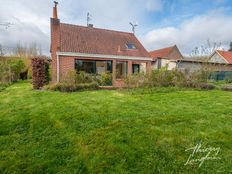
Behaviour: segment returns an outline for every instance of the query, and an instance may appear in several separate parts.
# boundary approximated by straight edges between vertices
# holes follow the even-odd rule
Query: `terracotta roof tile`
[[[150,56],[155,59],[160,58],[167,58],[169,54],[174,48],[176,46],[172,46],[172,47],[163,48],[163,49],[156,50],[149,52]]]
[[[146,50],[138,40],[133,33],[122,32],[103,29],[94,28],[86,27],[75,25],[60,23],[60,51],[65,52],[74,52],[94,54],[115,55],[131,56],[140,57],[150,57],[149,53]],[[136,49],[132,50],[127,49],[126,43],[131,43],[135,45]]]
[[[226,59],[229,64],[232,64],[232,52],[228,51],[223,51],[217,50],[218,53],[225,59]]]

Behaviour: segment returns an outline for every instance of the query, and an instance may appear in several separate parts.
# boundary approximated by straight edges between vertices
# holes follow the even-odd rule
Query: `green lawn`
[[[91,91],[72,93],[66,93],[39,91],[33,91],[31,85],[26,82],[20,82],[9,87],[0,93],[0,173],[62,173],[66,174],[71,173],[142,173],[146,174],[153,173],[232,173],[232,93],[218,90],[208,91],[185,90],[181,91],[169,88],[145,93],[141,91],[128,92],[127,90],[117,91],[111,90]],[[198,164],[184,165],[191,151],[184,151],[194,146],[201,141],[203,147],[220,147],[222,151],[217,155],[222,159],[206,161],[199,169]],[[203,153],[198,154],[200,158]]]

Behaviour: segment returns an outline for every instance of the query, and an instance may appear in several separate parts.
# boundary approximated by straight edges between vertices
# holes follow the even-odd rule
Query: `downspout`
[[[60,80],[60,68],[59,55],[57,55],[57,84]]]

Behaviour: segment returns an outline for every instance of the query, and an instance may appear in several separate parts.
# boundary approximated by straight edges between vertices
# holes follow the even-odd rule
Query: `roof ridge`
[[[60,24],[74,26],[75,27],[79,27],[89,29],[104,30],[105,31],[114,32],[126,34],[130,34],[134,35],[134,33],[122,31],[113,30],[100,28],[93,27],[93,28],[85,26],[73,24],[64,23],[60,23]]]

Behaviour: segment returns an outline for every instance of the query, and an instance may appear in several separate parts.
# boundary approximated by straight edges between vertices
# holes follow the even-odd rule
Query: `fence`
[[[209,79],[217,81],[224,80],[231,80],[232,82],[232,71],[216,71],[218,72],[214,72],[210,73],[209,78]]]

